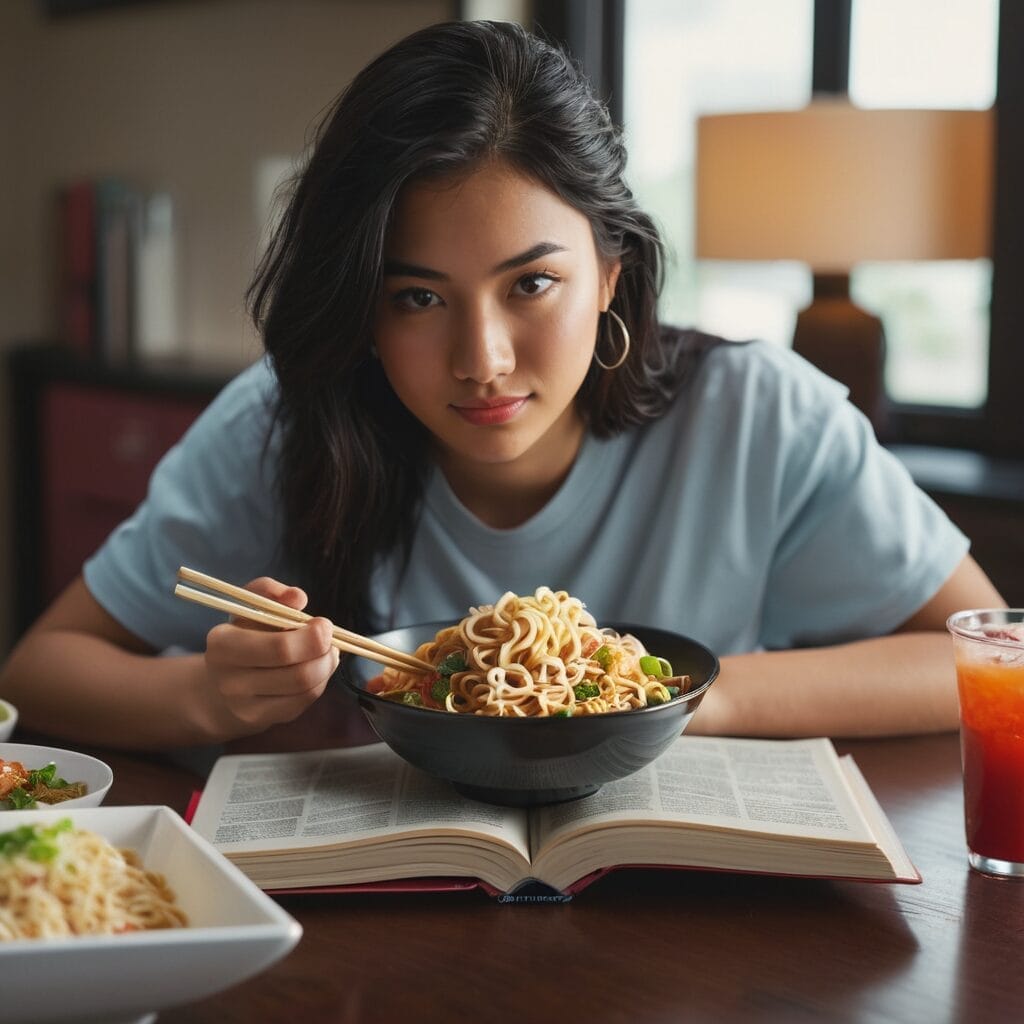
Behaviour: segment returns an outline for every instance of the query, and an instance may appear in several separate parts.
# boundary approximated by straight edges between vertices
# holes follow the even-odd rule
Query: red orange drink
[[[960,712],[966,835],[970,866],[988,874],[1024,878],[1024,609],[998,609],[961,612],[951,616],[947,624],[954,641]]]

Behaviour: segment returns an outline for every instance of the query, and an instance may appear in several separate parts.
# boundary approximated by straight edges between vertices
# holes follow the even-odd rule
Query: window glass
[[[869,107],[988,108],[995,101],[998,0],[852,0],[849,94],[856,105]]]
[[[883,318],[888,344],[886,383],[890,396],[899,402],[968,407],[982,406],[987,396],[987,374],[991,264],[986,260],[907,264],[869,264],[853,269],[851,287],[854,300]],[[852,102],[865,107],[987,108],[995,102],[998,0],[854,0],[852,7],[849,93]]]
[[[744,0],[627,0],[625,11],[623,114],[629,151],[628,179],[642,207],[654,217],[670,250],[660,316],[668,322],[696,326],[731,337],[759,337],[790,344],[796,312],[810,300],[810,273],[802,264],[701,261],[694,260],[694,152],[696,119],[699,114],[800,108],[810,100],[813,29],[813,0],[774,0],[769,5]]]

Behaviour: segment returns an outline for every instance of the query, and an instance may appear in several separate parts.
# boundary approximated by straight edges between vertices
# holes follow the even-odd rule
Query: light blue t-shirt
[[[583,600],[598,621],[629,622],[675,630],[698,639],[718,654],[826,644],[891,632],[921,607],[947,579],[968,549],[968,541],[875,439],[869,423],[845,398],[845,390],[788,349],[756,341],[711,348],[663,418],[605,441],[588,435],[567,478],[550,502],[526,523],[505,531],[486,526],[461,504],[437,469],[430,476],[408,566],[400,577],[395,558],[380,565],[373,581],[372,607],[382,628],[463,617],[471,606],[492,602],[505,592],[532,593],[540,584],[568,591]],[[301,585],[282,557],[283,516],[275,495],[277,439],[268,440],[276,383],[265,359],[231,382],[154,472],[146,500],[85,565],[85,580],[92,594],[119,622],[154,648],[204,649],[206,631],[225,617],[174,598],[175,571],[183,564],[239,584],[264,574]]]

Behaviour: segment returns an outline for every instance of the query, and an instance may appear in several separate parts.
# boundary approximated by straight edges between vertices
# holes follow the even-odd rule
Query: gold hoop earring
[[[622,319],[610,308],[605,312],[614,322],[618,327],[623,339],[623,344],[622,351],[618,359],[613,364],[607,364],[602,361],[598,355],[595,346],[594,359],[598,366],[607,371],[611,371],[618,368],[623,364],[627,357],[630,349],[630,335]]]

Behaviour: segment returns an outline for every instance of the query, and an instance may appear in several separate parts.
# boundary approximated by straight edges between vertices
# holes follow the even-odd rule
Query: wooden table
[[[479,894],[286,897],[280,903],[303,924],[304,936],[295,951],[264,974],[202,1002],[160,1012],[158,1024],[251,1024],[255,1022],[531,1022],[797,1021],[998,1022],[1024,1019],[1024,882],[986,878],[968,870],[964,843],[958,743],[955,735],[839,743],[837,749],[853,754],[925,879],[918,887],[682,872],[624,871],[607,876],[565,905],[500,905]],[[102,752],[116,771],[109,804],[165,803],[182,813],[200,779],[157,758]]]

